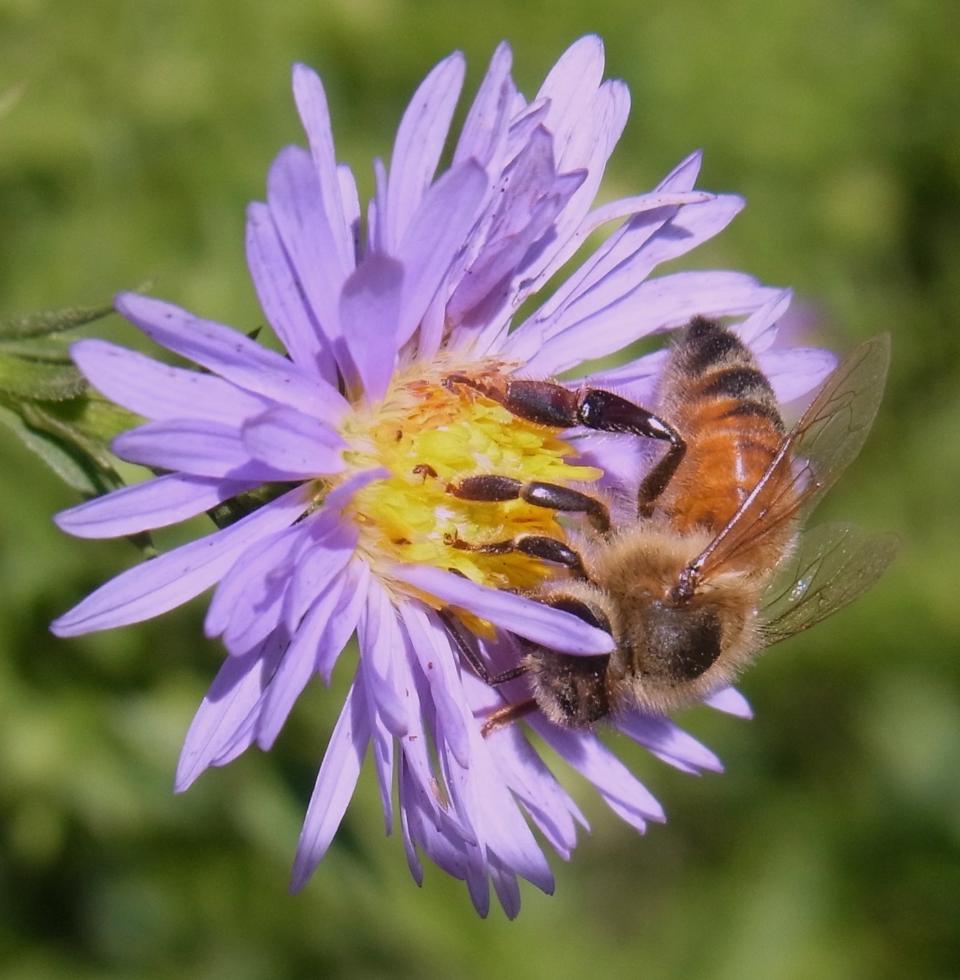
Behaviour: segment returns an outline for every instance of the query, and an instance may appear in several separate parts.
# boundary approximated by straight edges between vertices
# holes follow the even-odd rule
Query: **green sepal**
[[[24,399],[58,402],[76,398],[86,390],[87,383],[77,368],[72,365],[30,360],[12,355],[0,348],[0,392],[6,395]]]
[[[0,339],[7,340],[21,339],[45,336],[59,333],[85,325],[107,316],[113,312],[112,303],[88,307],[77,307],[55,310],[43,311],[0,317]]]

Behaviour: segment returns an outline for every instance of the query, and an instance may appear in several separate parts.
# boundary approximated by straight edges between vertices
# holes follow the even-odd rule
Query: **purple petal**
[[[246,422],[242,430],[242,444],[251,457],[283,475],[283,479],[310,478],[338,473],[345,469],[341,451],[347,446],[340,435],[319,420],[288,407],[276,407]]]
[[[490,865],[490,877],[507,918],[511,920],[515,919],[519,913],[521,906],[521,900],[518,881],[515,875],[503,867],[496,861],[492,861]]]
[[[453,159],[454,166],[472,158],[493,170],[494,162],[503,152],[510,107],[515,90],[510,75],[512,54],[509,44],[502,42],[496,48],[489,67],[465,120]]]
[[[573,800],[557,781],[546,765],[524,736],[521,725],[509,725],[499,730],[486,740],[499,769],[511,790],[522,802],[550,844],[564,859],[568,859],[577,839],[575,820],[589,830],[588,823]]]
[[[379,707],[371,693],[371,685],[377,683],[377,679],[372,676],[368,660],[360,660],[366,690],[367,710],[370,720],[373,745],[373,759],[384,818],[385,834],[389,836],[392,832],[393,822],[393,803],[392,798],[394,747],[394,739],[379,711]]]
[[[255,202],[248,207],[246,241],[248,266],[262,307],[270,324],[296,364],[309,373],[317,371],[327,383],[336,384],[336,363],[309,306],[301,284],[288,259],[268,208],[265,204]]]
[[[457,252],[464,245],[487,189],[487,177],[484,169],[472,160],[459,165],[440,178],[427,192],[409,224],[398,251],[403,260],[406,273],[398,334],[398,345],[405,343],[420,323],[451,265]]]
[[[445,764],[444,772],[457,812],[461,815],[469,813],[471,827],[477,832],[477,840],[513,871],[522,876],[546,893],[552,893],[554,882],[548,863],[514,799],[495,766],[488,747],[477,726],[469,726],[471,762],[469,770]],[[441,763],[447,763],[446,757],[441,755]]]
[[[470,755],[467,729],[469,712],[463,700],[458,667],[448,639],[441,625],[435,622],[414,602],[404,602],[399,607],[410,641],[410,645],[426,678],[437,714],[437,728],[459,765],[465,768],[469,766]]]
[[[640,817],[660,822],[665,819],[662,808],[658,802],[621,762],[592,734],[563,730],[551,724],[538,715],[532,715],[529,720],[531,727],[564,758],[567,763],[587,778],[597,789],[608,804],[618,803]]]
[[[316,671],[325,684],[329,684],[332,672],[339,656],[357,626],[361,610],[367,599],[370,577],[369,568],[365,562],[354,559],[344,574],[345,585],[341,601],[331,618],[331,622],[323,644],[317,651]]]
[[[737,334],[756,354],[766,349],[774,342],[776,335],[775,324],[786,312],[793,298],[792,290],[784,289],[774,295],[769,302],[753,313],[735,328]]]
[[[54,519],[60,528],[76,536],[86,538],[107,538],[138,533],[149,529],[167,526],[197,515],[250,488],[255,484],[220,480],[177,474],[170,474],[141,483],[125,487],[59,513]]]
[[[345,283],[340,302],[340,317],[347,345],[362,382],[364,391],[369,399],[378,400],[384,397],[393,373],[397,346],[397,332],[404,278],[404,266],[384,255],[374,254],[367,257]]]
[[[550,71],[537,94],[537,100],[549,100],[549,108],[546,125],[563,142],[582,124],[602,79],[604,67],[604,49],[602,40],[597,35],[588,35],[577,40],[564,52]]]
[[[696,315],[715,317],[748,313],[766,303],[775,291],[759,285],[756,280],[741,273],[720,271],[678,273],[645,282],[625,296],[551,337],[524,367],[532,376],[550,376],[583,362],[585,351],[593,359],[615,352],[647,334],[683,325]]]
[[[291,889],[295,891],[302,888],[325,854],[339,826],[354,791],[364,755],[370,739],[370,726],[367,718],[362,674],[358,671],[328,745],[308,808],[300,838],[292,875]]]
[[[270,749],[298,698],[315,672],[318,648],[322,642],[334,609],[342,595],[343,583],[335,580],[318,597],[294,635],[267,689],[262,711],[257,721],[257,743],[265,751]]]
[[[769,349],[758,356],[759,365],[773,387],[778,402],[787,403],[807,394],[821,384],[837,366],[838,360],[837,356],[829,351],[817,348]]]
[[[51,625],[52,631],[59,636],[70,636],[142,621],[167,611],[185,602],[218,581],[252,542],[292,523],[303,513],[309,496],[308,488],[298,487],[230,526],[124,572],[106,583]]]
[[[175,792],[183,792],[220,756],[226,746],[237,739],[238,735],[247,727],[247,722],[275,668],[276,663],[283,650],[283,646],[269,641],[260,648],[251,651],[245,657],[228,657],[201,703],[187,733],[178,763],[175,781]]]
[[[699,770],[722,772],[723,766],[719,759],[712,751],[668,719],[656,717],[637,711],[621,714],[615,721],[616,727],[626,735],[645,747],[653,754],[662,760],[686,771],[695,773]]]
[[[552,336],[616,303],[634,291],[649,275],[657,265],[683,254],[721,231],[745,205],[741,198],[728,195],[714,198],[703,203],[683,207],[640,249],[629,260],[622,263],[589,289],[578,291],[551,316],[545,319],[539,313],[534,315],[537,322],[543,321],[544,336]],[[659,193],[649,196],[675,199],[684,195]],[[650,209],[654,221],[660,221],[655,209]]]
[[[646,245],[677,213],[677,209],[672,207],[657,211],[639,213],[608,238],[554,293],[515,333],[510,342],[524,360],[538,349],[544,325],[575,299],[591,290],[631,257],[640,255]],[[674,194],[691,192],[699,172],[702,156],[698,151],[685,159],[661,182],[653,193]],[[539,334],[533,329],[540,324]],[[529,339],[523,334],[535,334]]]
[[[253,621],[263,622],[265,613],[276,598],[276,593],[287,587],[295,553],[303,545],[305,534],[302,522],[260,537],[242,552],[233,566],[222,579],[212,599],[204,621],[205,636],[212,638],[228,632],[243,632]],[[260,640],[276,626],[276,618],[265,628]],[[238,649],[233,643],[228,645],[234,654],[245,653],[247,648]]]
[[[99,339],[84,339],[72,345],[71,356],[82,372],[101,393],[129,410],[152,420],[169,420],[190,417],[236,425],[245,418],[263,411],[267,404],[264,400],[214,376],[165,364],[144,355]]]
[[[332,581],[339,576],[354,553],[358,536],[357,527],[351,523],[339,523],[314,543],[308,545],[298,554],[285,601],[284,616],[288,629],[293,632],[317,596],[325,592]]]
[[[463,82],[465,67],[463,54],[456,52],[436,65],[414,93],[399,126],[391,159],[387,198],[389,226],[386,242],[387,250],[393,253],[402,239],[435,173]]]
[[[114,439],[111,448],[116,455],[128,461],[167,470],[177,470],[200,477],[266,482],[283,475],[271,467],[253,460],[245,447],[236,428],[223,423],[188,418],[178,420],[151,422],[121,434]]]
[[[342,351],[338,304],[341,288],[352,267],[342,264],[338,240],[323,202],[323,192],[311,157],[301,147],[286,147],[275,159],[268,174],[267,187],[268,208],[284,249],[307,298],[318,327],[339,361]]]
[[[560,652],[585,655],[608,653],[613,649],[613,641],[609,634],[590,626],[577,617],[529,599],[481,586],[452,573],[431,566],[391,565],[387,571],[391,576],[413,587],[490,621],[501,628]]]
[[[268,350],[231,328],[196,317],[177,307],[148,297],[125,293],[117,296],[115,308],[157,343],[203,366],[245,389],[332,421],[337,419],[350,407],[337,391],[317,377],[309,377],[279,354]]]
[[[401,737],[407,733],[407,711],[393,684],[393,659],[401,655],[402,645],[396,620],[396,613],[391,599],[381,585],[374,579],[369,585],[366,604],[358,626],[359,644],[368,682],[368,693],[388,730],[397,737]]]
[[[734,688],[727,687],[715,692],[704,700],[704,703],[716,710],[745,719],[752,719],[753,712],[746,698]]]
[[[333,135],[325,93],[320,78],[307,65],[295,64],[293,68],[293,92],[302,123],[307,134],[316,171],[324,213],[327,217],[343,275],[349,274],[354,265],[354,246],[351,226],[356,217],[351,206],[353,202],[345,198],[336,162]],[[351,198],[356,198],[355,189]]]

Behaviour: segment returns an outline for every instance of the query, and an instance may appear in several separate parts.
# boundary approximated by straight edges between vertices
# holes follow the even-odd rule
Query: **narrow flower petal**
[[[264,625],[258,641],[274,629],[276,622],[266,623],[266,614],[278,599],[278,593],[286,590],[288,582],[287,568],[293,565],[294,557],[304,538],[302,524],[297,524],[263,536],[250,544],[239,556],[234,565],[222,579],[211,601],[204,623],[205,634],[211,638],[223,633],[235,636],[244,632],[255,622]],[[232,642],[227,645],[235,655],[245,653],[248,647],[238,649]]]
[[[228,424],[263,411],[267,401],[222,379],[196,371],[175,367],[103,340],[91,338],[79,341],[71,346],[71,357],[83,373],[102,394],[126,408],[148,419],[160,421],[188,418],[196,418]]]
[[[704,699],[704,703],[716,710],[738,717],[750,720],[753,716],[753,712],[746,698],[734,688],[726,687]]]
[[[393,604],[383,588],[374,580],[368,588],[367,602],[358,626],[358,638],[368,680],[368,694],[377,707],[377,711],[384,723],[393,735],[401,737],[407,733],[406,713],[393,683],[393,658],[401,653],[402,648]]]
[[[161,469],[174,470],[200,477],[266,482],[276,478],[282,478],[283,474],[266,464],[254,460],[245,446],[235,426],[198,419],[185,419],[148,423],[120,434],[114,439],[111,447],[117,456],[130,462]]]
[[[291,146],[281,151],[271,166],[267,181],[267,204],[280,240],[306,296],[319,330],[339,362],[342,352],[342,335],[338,311],[339,292],[353,265],[342,264],[337,234],[333,230],[334,219],[327,212],[323,198],[323,190],[311,156],[299,147]]]
[[[454,166],[472,158],[485,167],[492,167],[505,148],[506,129],[509,121],[509,111],[515,91],[510,74],[512,63],[512,52],[507,42],[501,42],[496,48],[485,76],[465,120],[453,159]]]
[[[462,87],[465,71],[465,62],[461,52],[456,52],[439,63],[427,76],[414,94],[399,125],[391,159],[387,198],[389,230],[385,245],[393,253],[402,239],[433,177],[443,149],[455,107]]]
[[[465,768],[471,764],[467,723],[469,715],[464,704],[458,703],[457,694],[460,690],[459,675],[455,658],[448,639],[442,627],[428,618],[427,614],[411,601],[400,605],[400,612],[411,641],[411,649],[418,660],[429,687],[438,718],[438,727],[459,765]]]
[[[538,715],[532,715],[530,721],[531,727],[564,758],[566,762],[583,775],[594,785],[608,803],[614,801],[647,819],[661,822],[666,818],[660,804],[620,761],[593,734],[563,730],[551,725]]]
[[[340,301],[340,316],[349,350],[368,398],[374,401],[383,398],[394,369],[404,276],[403,266],[384,255],[374,254],[366,259],[346,281]]]
[[[197,515],[250,488],[254,484],[178,474],[170,474],[141,483],[127,486],[64,511],[53,518],[61,529],[76,536],[86,538],[107,538],[134,534],[150,529],[164,527]]]
[[[316,170],[323,212],[326,216],[339,260],[341,275],[348,275],[354,266],[354,257],[352,226],[355,217],[349,201],[344,199],[343,188],[336,161],[330,117],[322,82],[315,72],[303,64],[295,64],[293,68],[293,91],[298,110],[309,141],[311,154]],[[355,188],[351,197],[356,197]]]
[[[792,348],[788,349],[771,349],[760,354],[758,360],[762,370],[770,382],[779,402],[787,403],[807,394],[819,386],[836,368],[839,359],[832,352],[817,348]]]
[[[766,303],[774,291],[761,285],[752,277],[733,272],[694,272],[674,274],[645,282],[626,296],[592,313],[548,339],[541,350],[526,363],[525,370],[533,376],[550,376],[579,364],[586,348],[594,359],[615,352],[649,333],[682,326],[696,315],[715,317],[748,313]]]
[[[723,772],[723,765],[715,754],[670,720],[635,711],[619,715],[615,723],[619,730],[645,747],[653,754],[670,764],[675,764],[686,771],[694,773],[702,769],[717,772]]]
[[[337,420],[348,407],[341,394],[317,377],[309,377],[280,355],[265,348],[231,328],[196,317],[171,304],[136,294],[124,293],[116,298],[116,308],[157,343],[203,366],[245,389],[321,417]]]
[[[176,771],[175,792],[183,792],[221,755],[225,747],[236,739],[245,726],[275,668],[277,661],[282,653],[282,646],[269,641],[241,658],[228,656],[199,707],[186,736]]]
[[[315,673],[318,648],[323,641],[332,614],[342,594],[343,582],[333,581],[318,597],[294,635],[267,689],[264,704],[257,723],[257,743],[265,752],[270,749],[291,711],[295,702]]]
[[[339,576],[354,553],[359,533],[355,525],[339,521],[329,532],[312,543],[307,542],[297,556],[285,599],[284,618],[289,630],[293,633],[303,617],[319,595],[325,592],[333,580]]]
[[[370,568],[365,562],[354,559],[348,566],[344,574],[345,585],[341,600],[331,619],[329,630],[325,637],[325,642],[318,648],[316,658],[316,671],[325,684],[329,684],[337,660],[345,645],[357,627],[361,611],[367,600],[370,577]]]
[[[244,549],[257,539],[292,523],[302,514],[308,498],[308,488],[298,487],[231,526],[160,556],[122,573],[106,583],[53,623],[50,628],[57,636],[66,637],[142,621],[172,609],[203,591],[221,578]]]
[[[341,451],[347,446],[338,433],[317,419],[287,407],[276,407],[246,422],[242,430],[242,444],[252,458],[269,467],[285,479],[307,479],[322,475],[336,474],[345,468]]]
[[[248,206],[246,241],[248,266],[262,307],[270,324],[296,364],[308,373],[317,372],[328,384],[336,384],[336,362],[307,301],[306,295],[285,251],[267,205],[257,202]]]
[[[362,675],[358,673],[330,739],[308,808],[301,834],[291,880],[291,890],[297,891],[302,888],[325,854],[339,826],[354,791],[365,752],[370,739],[370,728],[365,708],[365,694]]]
[[[613,640],[609,634],[588,625],[576,616],[519,596],[480,586],[452,573],[430,566],[395,565],[390,567],[390,574],[398,580],[483,618],[506,630],[560,652],[587,655],[607,653],[613,649]]]
[[[405,273],[402,303],[399,318],[397,344],[402,346],[418,326],[476,218],[478,208],[487,190],[487,178],[483,168],[471,160],[459,165],[439,179],[426,193],[401,242],[398,253],[403,258]]]

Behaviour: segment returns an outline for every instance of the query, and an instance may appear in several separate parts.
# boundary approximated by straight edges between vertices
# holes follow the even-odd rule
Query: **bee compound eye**
[[[579,599],[569,596],[556,596],[550,598],[549,605],[553,608],[570,613],[590,625],[609,633],[613,633],[609,620],[602,610]]]

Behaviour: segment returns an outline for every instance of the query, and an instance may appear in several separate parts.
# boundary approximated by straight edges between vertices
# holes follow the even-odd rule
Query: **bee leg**
[[[584,513],[597,532],[606,533],[610,528],[609,511],[603,502],[582,492],[554,484],[537,481],[524,482],[508,477],[493,475],[482,475],[466,478],[455,484],[449,484],[446,490],[458,498],[477,501],[498,502],[521,499],[530,504],[563,512]]]
[[[643,408],[611,392],[588,388],[575,391],[551,382],[522,379],[511,379],[494,384],[462,375],[452,375],[444,380],[449,385],[457,384],[469,386],[502,405],[514,415],[532,422],[561,429],[582,426],[601,431],[630,434],[670,442],[669,450],[644,479],[638,490],[638,512],[641,517],[651,516],[654,503],[669,483],[685,454],[686,445],[680,434],[669,423]]]
[[[534,711],[538,708],[537,702],[532,698],[527,700],[506,705],[494,711],[488,715],[481,728],[482,737],[487,737],[493,732]]]
[[[497,674],[491,674],[484,663],[479,652],[457,617],[448,608],[439,611],[439,616],[457,647],[459,651],[480,679],[489,686],[494,687],[508,682],[521,676],[526,671],[521,665]]]
[[[562,565],[570,569],[578,579],[588,579],[580,554],[560,540],[548,536],[522,534],[511,539],[485,544],[474,544],[452,536],[447,542],[454,548],[485,554],[505,554],[517,552]]]

